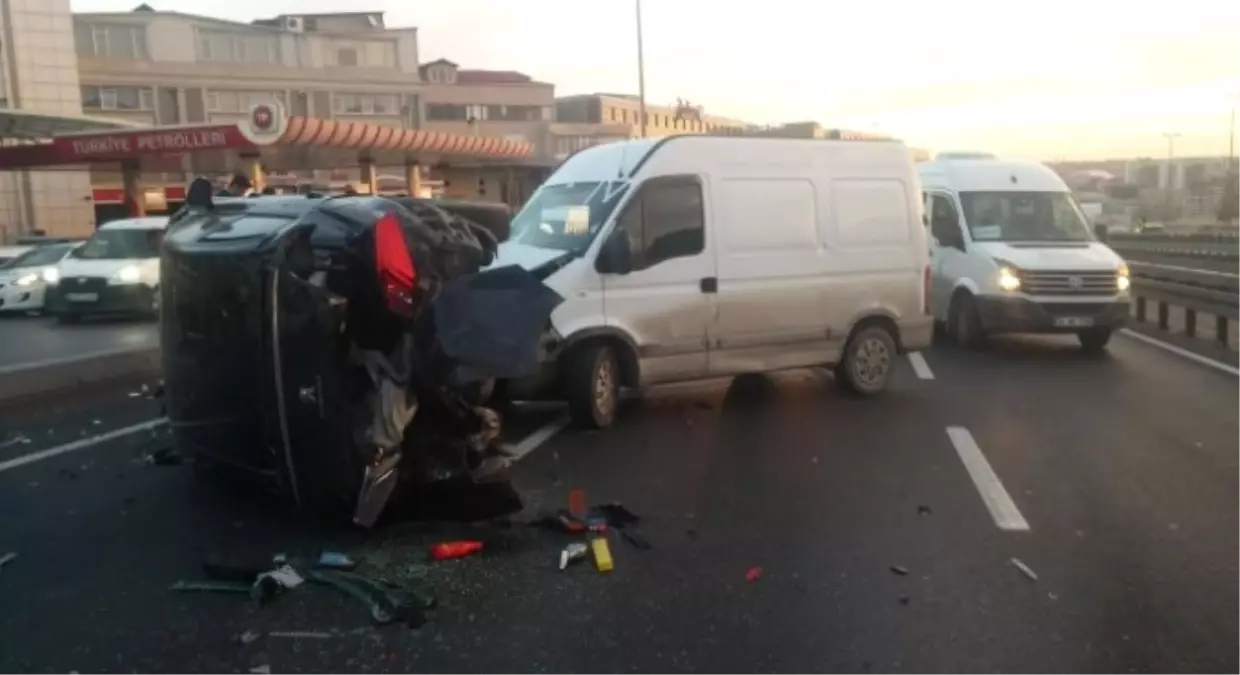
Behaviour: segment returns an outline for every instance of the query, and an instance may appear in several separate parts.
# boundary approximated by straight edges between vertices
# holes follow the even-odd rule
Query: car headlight
[[[1129,290],[1131,283],[1129,269],[1127,265],[1121,265],[1121,267],[1117,270],[1116,287],[1119,292],[1124,292]]]
[[[26,287],[32,285],[39,279],[39,275],[31,272],[20,277],[14,282],[16,286]]]
[[[45,283],[51,285],[58,284],[60,277],[58,269],[53,267],[47,267],[42,272],[42,277]]]
[[[1005,291],[1012,292],[1019,290],[1021,286],[1021,281],[1015,270],[1009,267],[1004,266],[999,268],[998,280],[998,284],[1001,289]]]
[[[136,265],[128,265],[117,271],[113,278],[116,282],[129,284],[138,282],[141,278],[141,271]]]

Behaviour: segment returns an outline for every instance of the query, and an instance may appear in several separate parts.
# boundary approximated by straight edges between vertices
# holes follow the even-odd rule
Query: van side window
[[[704,250],[704,220],[702,191],[698,180],[691,176],[671,176],[652,179],[643,184],[636,199],[629,204],[619,223],[629,237],[634,270],[646,269],[666,260],[697,255]]]
[[[959,220],[956,210],[950,201],[942,195],[931,195],[931,204],[930,225],[932,234],[942,245],[948,245],[955,242],[963,242],[963,236],[959,224]]]

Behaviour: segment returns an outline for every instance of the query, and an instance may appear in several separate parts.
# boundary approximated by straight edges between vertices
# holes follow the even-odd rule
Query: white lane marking
[[[168,422],[166,418],[161,418],[109,431],[99,435],[82,439],[11,459],[0,463],[0,473],[32,463],[67,453],[77,451],[143,431],[154,429]]]
[[[109,431],[102,434],[78,440],[0,462],[0,473],[59,455],[84,449],[143,431],[154,429],[167,423],[166,417]],[[533,432],[517,444],[507,446],[508,451],[514,462],[520,460],[568,426],[570,420],[566,417],[556,419]]]
[[[997,526],[1002,530],[1013,531],[1027,531],[1031,528],[991,467],[969,431],[963,427],[947,427],[946,431],[959,456]]]
[[[1122,335],[1148,344],[1217,370],[1234,375],[1240,376],[1240,370],[1230,365],[1195,353],[1180,347],[1145,335],[1126,328],[1119,331]]]
[[[518,443],[506,446],[507,451],[513,462],[520,460],[561,431],[569,424],[569,420],[566,416],[554,420],[533,432]]]
[[[918,378],[925,380],[933,380],[934,376],[925,359],[920,352],[910,352],[907,356]]]
[[[53,366],[64,365],[104,358],[122,356],[149,351],[156,351],[158,347],[138,346],[140,347],[127,347],[115,349],[81,353],[70,357],[46,359],[37,361],[19,363],[0,367],[0,376],[25,371],[30,371]]]

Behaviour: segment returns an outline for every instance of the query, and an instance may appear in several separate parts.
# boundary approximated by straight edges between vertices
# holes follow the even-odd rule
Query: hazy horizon
[[[1167,156],[1166,132],[1176,132],[1175,155],[1226,156],[1229,144],[1229,119],[1240,84],[1240,4],[1185,0],[1168,12],[1137,13],[1117,2],[1048,0],[1015,16],[1009,6],[962,0],[920,6],[891,1],[839,7],[778,0],[763,2],[762,13],[722,11],[724,6],[699,0],[645,0],[643,7],[647,101],[664,105],[684,97],[713,114],[761,124],[813,120],[828,126],[882,131],[929,150],[981,150],[1048,161]],[[634,3],[630,0],[593,4],[589,11],[567,0],[459,0],[455,3],[379,0],[350,5],[334,0],[271,0],[264,3],[218,0],[206,8],[187,0],[147,0],[151,7],[241,21],[287,13],[384,10],[387,25],[419,28],[419,58],[424,62],[444,56],[467,68],[517,70],[556,85],[557,96],[608,91],[637,93]],[[72,0],[73,11],[129,11],[142,0]]]

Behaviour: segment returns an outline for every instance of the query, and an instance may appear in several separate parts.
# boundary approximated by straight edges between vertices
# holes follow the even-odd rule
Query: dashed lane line
[[[1029,531],[1030,527],[980,449],[970,432],[964,427],[953,426],[946,429],[947,434],[994,521],[1001,530],[1010,531]]]
[[[935,379],[934,375],[924,357],[920,352],[910,352],[907,356],[909,361],[912,366],[915,373],[919,379],[926,380],[931,380]]]

